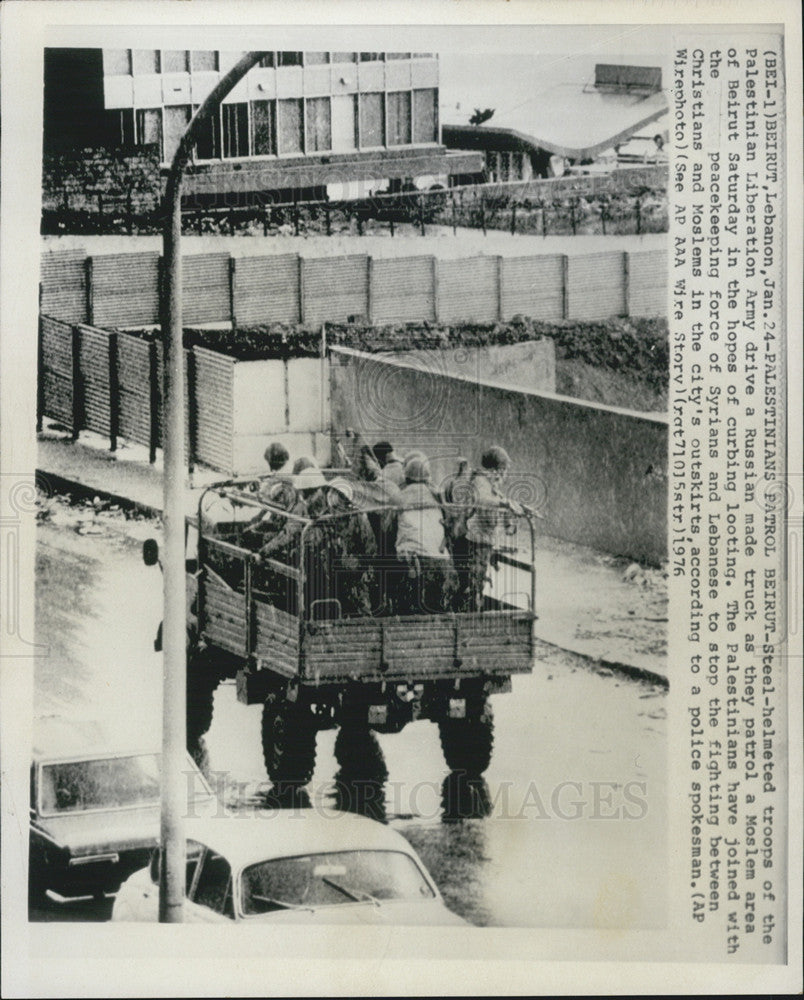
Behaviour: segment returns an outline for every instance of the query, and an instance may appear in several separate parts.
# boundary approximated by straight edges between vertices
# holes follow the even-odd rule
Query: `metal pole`
[[[182,922],[185,883],[185,851],[183,817],[186,807],[186,792],[182,774],[186,739],[186,691],[184,527],[184,362],[182,338],[181,255],[181,195],[183,175],[202,126],[219,107],[222,100],[265,53],[249,52],[224,76],[206,99],[190,123],[179,144],[168,176],[164,198],[163,252],[165,281],[163,291],[162,331],[164,350],[163,382],[164,534],[163,711],[161,829],[162,859],[159,900],[159,921],[165,923]]]

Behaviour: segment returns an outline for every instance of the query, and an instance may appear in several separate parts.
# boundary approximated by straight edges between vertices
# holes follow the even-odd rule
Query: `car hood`
[[[132,809],[70,813],[58,816],[40,817],[32,824],[60,847],[77,856],[110,851],[128,850],[155,846],[158,842],[160,819],[160,806],[154,805]]]
[[[246,918],[245,922],[292,924],[350,924],[434,926],[467,926],[466,921],[451,911],[439,900],[430,902],[397,902],[385,901],[377,905],[370,903],[347,904],[310,909],[278,910],[267,914]]]

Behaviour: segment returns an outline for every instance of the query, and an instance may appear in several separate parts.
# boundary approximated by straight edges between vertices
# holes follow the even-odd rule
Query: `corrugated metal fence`
[[[41,314],[39,337],[39,379],[38,420],[40,428],[44,417],[52,418],[71,430],[74,438],[86,429],[109,437],[111,450],[117,449],[118,436],[148,448],[151,462],[162,443],[162,344],[125,333],[104,330],[81,323],[70,323]],[[234,359],[197,347],[185,351],[185,449],[191,466],[198,461],[228,473],[233,472],[232,463],[234,375]]]
[[[610,251],[584,255],[482,256],[448,261],[426,256],[377,260],[362,254],[314,259],[288,255],[233,258],[224,253],[185,256],[183,267],[184,317],[186,323],[230,323],[242,325],[275,322],[319,324],[324,321],[339,322],[356,315],[377,323],[431,320],[448,322],[508,320],[519,314],[538,319],[602,319],[624,315],[638,316],[663,315],[666,311],[667,253],[663,249],[631,252]],[[118,327],[158,323],[160,261],[156,252],[85,257],[82,251],[56,251],[43,254],[41,276],[41,312],[68,322]]]

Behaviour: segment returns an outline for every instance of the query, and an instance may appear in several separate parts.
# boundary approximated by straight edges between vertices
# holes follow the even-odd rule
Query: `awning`
[[[663,95],[653,95],[659,100],[648,99],[626,113],[612,114],[609,108],[598,111],[606,119],[601,122],[590,121],[583,115],[584,121],[577,123],[564,121],[555,123],[555,128],[547,132],[549,123],[540,124],[540,134],[529,133],[519,129],[490,125],[442,125],[442,140],[448,148],[471,150],[522,150],[533,151],[540,149],[575,160],[592,158],[605,150],[625,141],[644,127],[665,115],[668,109]],[[573,113],[580,115],[577,106]]]
[[[572,159],[589,159],[625,140],[669,111],[666,91],[643,87],[600,83],[596,76],[594,60],[575,58],[553,61],[546,65],[536,58],[525,61],[495,54],[482,59],[484,72],[462,81],[459,89],[453,88],[460,96],[460,104],[450,107],[446,101],[442,111],[442,141],[451,149],[539,149]],[[481,109],[493,106],[495,114],[487,123],[475,127],[467,122],[474,107]],[[491,86],[489,80],[506,80],[503,100],[499,86]]]

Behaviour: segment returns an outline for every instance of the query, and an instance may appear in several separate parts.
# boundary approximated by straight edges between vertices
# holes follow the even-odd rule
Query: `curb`
[[[116,504],[123,509],[128,509],[149,517],[161,519],[163,509],[96,487],[36,468],[36,483],[41,486],[46,483],[57,492],[62,491],[81,497],[93,498],[97,496]],[[546,652],[558,652],[575,657],[593,670],[608,669],[615,673],[640,681],[656,684],[669,690],[669,681],[667,677],[649,669],[621,662],[596,657],[587,653],[553,643],[534,635],[535,652],[538,656],[539,647]]]
[[[538,657],[540,647],[545,652],[558,652],[575,657],[588,667],[596,671],[603,669],[640,681],[651,683],[669,689],[669,681],[666,676],[649,669],[609,659],[596,657],[590,654],[573,649],[567,646],[561,646],[538,637],[534,635],[535,652]]]
[[[69,493],[79,498],[87,498],[91,499],[96,496],[118,505],[123,509],[128,509],[149,517],[162,519],[162,509],[149,504],[134,500],[129,497],[100,488],[41,469],[37,468],[35,474],[37,486],[44,488],[46,484],[49,492],[62,492]]]

